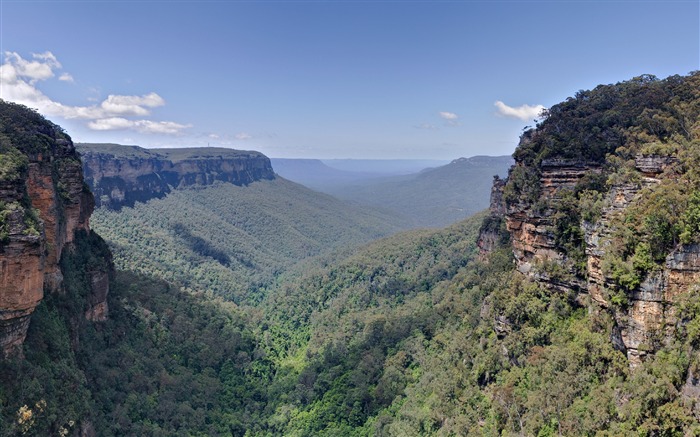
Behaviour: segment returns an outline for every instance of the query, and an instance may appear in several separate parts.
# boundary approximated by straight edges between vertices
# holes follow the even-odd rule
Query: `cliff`
[[[668,157],[639,157],[635,162],[635,169],[641,177],[638,182],[612,184],[600,200],[600,217],[593,221],[584,220],[579,216],[573,217],[580,232],[570,232],[568,236],[571,240],[582,239],[586,247],[582,253],[576,254],[564,247],[557,234],[562,211],[558,210],[564,197],[580,189],[582,181],[602,173],[602,165],[567,161],[543,161],[538,168],[541,196],[537,206],[522,202],[511,202],[504,211],[504,218],[510,237],[517,270],[541,283],[552,291],[573,293],[581,303],[590,302],[600,309],[609,310],[613,315],[618,326],[613,333],[615,344],[625,352],[632,365],[638,364],[646,353],[654,349],[653,344],[661,331],[675,323],[671,309],[676,294],[681,293],[699,278],[698,245],[678,245],[667,256],[664,263],[639,282],[638,286],[626,291],[624,305],[611,304],[611,292],[620,289],[612,271],[604,267],[608,248],[618,232],[615,220],[657,184]],[[652,161],[659,163],[655,170],[643,166]]]
[[[696,208],[700,205],[697,150],[700,143],[700,74],[676,77],[661,80],[645,77],[584,92],[552,108],[537,128],[524,133],[514,156],[516,160],[506,183],[496,179],[489,221],[504,220],[517,270],[553,292],[567,295],[592,312],[609,312],[614,322],[610,336],[613,344],[627,355],[631,368],[639,365],[647,355],[672,340],[681,321],[676,316],[678,303],[697,289],[700,282],[700,223]],[[479,243],[483,258],[493,249],[496,236],[493,228],[484,225]]]
[[[21,353],[20,347],[24,341],[32,313],[43,298],[45,293],[61,292],[64,274],[60,266],[61,258],[73,242],[77,231],[90,232],[89,218],[94,206],[93,197],[83,180],[81,162],[71,140],[60,128],[23,106],[0,101],[0,349],[5,356]],[[110,282],[96,279],[93,288],[93,306],[100,309],[85,315],[90,319],[103,320],[107,313],[106,297]],[[92,272],[95,278],[105,277],[110,269],[103,267]]]
[[[209,185],[217,181],[228,182],[237,185],[245,185],[258,180],[275,178],[269,158],[258,152],[218,148],[146,149],[136,146],[126,146],[111,144],[80,144],[75,145],[82,156],[84,174],[88,185],[95,195],[96,205],[116,209],[126,206],[133,206],[136,201],[145,202],[150,199],[161,198],[175,188],[196,185]]]

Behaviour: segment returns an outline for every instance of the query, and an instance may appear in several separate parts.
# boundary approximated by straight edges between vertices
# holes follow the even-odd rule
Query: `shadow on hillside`
[[[224,266],[229,267],[231,263],[230,257],[225,253],[217,249],[205,240],[199,237],[192,235],[184,225],[180,223],[176,223],[171,227],[177,236],[183,240],[192,251],[201,256],[212,258]]]

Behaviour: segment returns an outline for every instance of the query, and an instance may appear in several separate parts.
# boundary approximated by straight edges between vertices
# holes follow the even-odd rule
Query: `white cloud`
[[[127,116],[143,116],[150,115],[150,111],[148,108],[163,106],[166,102],[157,94],[152,92],[146,95],[140,96],[132,96],[110,95],[100,104],[100,108],[104,111],[105,116],[114,116],[118,115]]]
[[[164,134],[173,135],[181,133],[185,129],[192,127],[192,125],[186,124],[188,125],[167,121],[162,121],[158,122],[149,120],[139,120],[135,122],[136,124],[136,130],[143,133]]]
[[[242,132],[235,135],[235,138],[239,140],[246,140],[254,138],[250,134],[243,132]]]
[[[543,105],[538,105],[534,106],[525,104],[517,107],[512,107],[507,105],[501,101],[496,101],[494,105],[496,106],[499,115],[516,118],[525,121],[538,118],[543,110],[546,109]]]
[[[93,130],[105,131],[106,130],[113,130],[128,129],[136,126],[134,121],[119,117],[113,117],[111,118],[99,119],[88,122],[88,127]]]
[[[42,54],[32,54],[34,61],[25,60],[17,52],[5,52],[8,67],[3,72],[3,78],[7,75],[10,80],[18,80],[22,79],[27,80],[32,84],[39,80],[45,80],[54,77],[53,68],[61,68],[61,65],[50,51]]]
[[[143,133],[165,134],[170,135],[177,134],[191,126],[169,121],[133,120],[124,117],[145,117],[151,115],[151,109],[165,105],[165,100],[154,91],[141,96],[119,95],[110,95],[98,104],[86,106],[75,106],[65,105],[48,97],[36,86],[36,82],[46,80],[55,76],[54,70],[61,68],[61,64],[51,52],[33,55],[33,61],[25,60],[15,52],[5,52],[5,62],[0,67],[0,98],[22,104],[35,109],[46,116],[56,116],[68,119],[79,119],[87,121],[87,127],[93,130],[109,130],[128,129]],[[58,80],[72,82],[73,78],[69,73],[62,73]]]
[[[134,130],[141,133],[160,134],[172,135],[181,133],[182,130],[191,127],[191,125],[185,125],[173,122],[166,121],[136,120],[131,120],[121,117],[112,117],[110,118],[99,119],[88,122],[88,127],[93,130],[103,131],[114,130]]]
[[[457,114],[450,112],[439,112],[439,116],[444,119],[450,121],[454,121],[458,119],[459,118]]]
[[[36,59],[42,60],[49,64],[53,65],[59,68],[61,67],[61,64],[60,64],[55,56],[52,52],[48,51],[40,54],[32,54],[32,57]],[[16,52],[12,52],[15,54],[16,56]]]
[[[438,113],[440,117],[446,121],[445,124],[449,126],[456,126],[460,123],[458,121],[459,117],[458,115],[452,112],[447,112],[443,111]]]

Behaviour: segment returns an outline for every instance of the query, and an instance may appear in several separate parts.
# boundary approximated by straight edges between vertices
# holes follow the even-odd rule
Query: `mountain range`
[[[284,177],[312,188],[358,205],[382,209],[403,216],[411,227],[442,227],[456,222],[488,207],[488,198],[494,176],[504,177],[514,161],[509,156],[497,157],[477,156],[469,158],[460,158],[445,164],[440,161],[412,160],[339,161],[331,164],[363,171],[338,170],[319,160],[271,159],[277,173]],[[436,167],[421,167],[432,164]]]

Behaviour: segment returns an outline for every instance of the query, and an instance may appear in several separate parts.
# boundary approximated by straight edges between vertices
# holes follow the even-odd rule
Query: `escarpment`
[[[217,148],[147,149],[135,146],[125,146],[110,144],[76,144],[82,156],[84,172],[87,183],[94,194],[97,206],[103,206],[113,209],[119,209],[124,206],[133,206],[135,202],[145,202],[150,199],[161,198],[175,188],[196,185],[210,185],[217,181],[227,182],[237,185],[246,185],[258,180],[271,179],[275,177],[269,158],[259,152]]]
[[[541,284],[553,293],[566,293],[591,310],[609,312],[614,322],[610,340],[627,355],[632,368],[641,363],[645,356],[673,339],[679,323],[676,306],[685,296],[697,292],[700,276],[700,181],[697,174],[700,148],[700,75],[696,73],[686,77],[674,77],[663,80],[647,77],[585,91],[550,109],[536,128],[525,132],[515,153],[516,164],[511,168],[507,182],[496,181],[494,198],[503,200],[491,207],[491,221],[498,216],[505,222],[517,270]],[[490,249],[492,237],[483,228],[480,243],[482,255]]]
[[[60,265],[61,259],[79,231],[90,233],[89,219],[94,207],[93,197],[83,180],[81,161],[69,137],[59,128],[23,106],[0,101],[0,349],[5,357],[19,352],[29,326],[31,315],[46,293],[61,293],[64,275]],[[94,320],[103,320],[107,313],[106,298],[109,287],[108,281],[98,281],[93,289],[95,306],[100,307],[99,316],[87,316]],[[93,271],[97,278],[108,273],[107,267]]]

